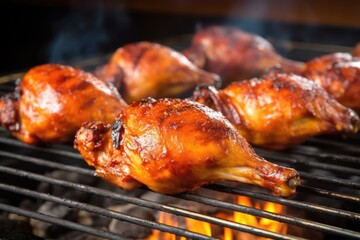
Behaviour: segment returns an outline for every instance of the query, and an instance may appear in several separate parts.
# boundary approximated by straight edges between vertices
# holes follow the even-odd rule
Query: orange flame
[[[185,228],[190,231],[197,232],[197,233],[209,236],[212,236],[210,223],[204,222],[197,220],[189,218],[185,218],[185,222],[186,224]],[[146,239],[149,240],[156,240],[160,239],[165,240],[186,240],[186,238],[184,237],[176,237],[176,235],[170,233],[162,232],[158,230],[154,230],[151,235],[151,236]],[[160,212],[159,219],[159,223],[161,223],[175,227],[179,227],[179,222],[174,218],[173,218],[171,214]]]
[[[236,222],[250,226],[284,234],[286,234],[287,230],[287,224],[279,222],[265,218],[258,218],[255,216],[239,212],[234,212],[233,216],[227,219],[232,220]],[[282,205],[270,202],[265,202],[262,208],[259,202],[252,204],[249,198],[242,196],[238,196],[237,200],[237,204],[240,204],[245,206],[252,207],[274,213],[283,213],[284,210]],[[262,240],[267,238],[264,238],[245,233],[232,231],[230,235],[228,232],[224,231],[224,235],[223,240],[244,239],[251,239]]]
[[[231,215],[227,215],[224,213],[220,213],[215,216],[218,217],[250,226],[284,234],[287,232],[287,224],[264,218],[259,218],[255,216],[239,212],[235,212]],[[159,216],[158,222],[168,225],[176,227],[184,228],[190,231],[209,236],[212,236],[212,229],[209,223],[196,220],[189,218],[185,218],[184,226],[179,226],[179,222],[177,218],[170,214],[161,212]],[[274,213],[283,213],[284,210],[282,205],[270,202],[265,202],[264,204],[260,204],[260,202],[252,203],[248,197],[238,196],[237,200],[237,204],[252,207]],[[241,232],[236,231],[228,228],[223,228],[223,236],[213,236],[225,240],[243,239],[260,240],[264,240],[264,238]],[[147,240],[155,240],[159,239],[168,240],[186,240],[186,237],[178,237],[174,234],[158,231],[160,230],[154,230]]]

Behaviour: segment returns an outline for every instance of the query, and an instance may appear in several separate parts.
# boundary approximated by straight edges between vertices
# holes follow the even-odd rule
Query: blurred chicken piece
[[[360,58],[357,58],[348,53],[332,53],[334,54],[325,55],[306,62],[304,71],[302,73],[303,76],[315,82],[324,89],[331,95],[337,99],[340,103],[360,113]]]
[[[274,71],[264,75],[261,79],[255,78],[248,80],[234,82],[224,89],[218,91],[212,87],[203,86],[198,88],[194,93],[193,99],[198,102],[206,105],[221,112],[227,119],[235,125],[241,135],[247,139],[250,143],[267,149],[276,150],[281,150],[303,142],[309,137],[321,134],[339,133],[342,134],[352,134],[357,132],[359,127],[359,118],[355,112],[343,106],[330,96],[315,83],[300,76],[292,74],[279,73]]]
[[[359,44],[358,42],[353,50],[352,55],[355,57],[360,57],[360,41]]]
[[[295,170],[278,166],[267,161],[256,155],[245,139],[241,137],[231,123],[224,118],[221,114],[203,105],[191,101],[176,99],[165,99],[155,100],[151,98],[132,104],[121,113],[112,126],[103,122],[88,122],[78,131],[74,144],[89,165],[95,167],[97,175],[112,183],[129,190],[144,184],[154,191],[165,194],[173,194],[196,189],[202,185],[222,180],[228,180],[254,184],[270,189],[277,195],[288,196],[294,193],[300,180],[298,174]]]
[[[15,137],[24,142],[30,144],[37,144],[41,142],[69,142],[73,141],[77,131],[85,121],[97,120],[112,122],[115,118],[117,113],[127,106],[115,88],[108,87],[105,83],[96,78],[92,75],[76,68],[54,64],[47,64],[39,66],[33,68],[26,73],[17,87],[14,93],[3,96],[0,100],[0,120],[3,127],[11,132]]]
[[[301,71],[303,67],[303,63],[290,60],[283,57],[276,53],[272,45],[265,39],[257,35],[248,33],[237,28],[221,26],[212,26],[203,29],[196,33],[192,40],[192,44],[190,48],[185,50],[184,54],[199,67],[211,72],[219,74],[223,81],[224,86],[233,81],[245,79],[262,75],[264,71],[276,65],[280,65],[287,72],[297,73]]]
[[[220,77],[212,73],[205,72],[197,67],[192,63],[182,54],[168,47],[159,44],[147,42],[137,42],[139,43],[128,44],[117,50],[113,55],[109,63],[104,66],[99,68],[95,71],[95,75],[104,81],[112,83],[117,87],[124,98],[128,102],[133,102],[148,97],[160,98],[163,97],[173,97],[178,96],[194,89],[199,84],[203,84],[218,85],[220,81]]]

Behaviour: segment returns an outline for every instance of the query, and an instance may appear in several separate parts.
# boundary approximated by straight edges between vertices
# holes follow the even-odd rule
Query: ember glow
[[[236,231],[228,228],[224,228],[220,235],[214,236],[213,233],[211,224],[204,222],[188,218],[180,218],[164,212],[160,212],[158,222],[161,223],[172,226],[182,228],[201,234],[218,238],[224,240],[238,240],[242,239],[259,240],[265,240],[265,238],[242,232]],[[262,218],[239,212],[233,212],[231,215],[220,211],[215,217],[224,219],[246,225],[259,228],[278,233],[285,234],[287,233],[287,224],[264,218]],[[270,202],[251,201],[248,197],[238,196],[236,202],[237,204],[255,208],[266,211],[280,214],[284,213],[284,206]],[[147,240],[154,240],[158,239],[171,240],[186,240],[186,237],[179,237],[169,233],[158,231],[160,230],[154,230]]]

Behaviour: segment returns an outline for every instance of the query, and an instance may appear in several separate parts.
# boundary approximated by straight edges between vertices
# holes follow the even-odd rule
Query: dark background
[[[91,0],[87,1],[36,1],[0,1],[0,27],[1,31],[0,44],[1,53],[0,75],[20,71],[25,71],[36,65],[50,62],[65,63],[113,52],[116,49],[126,43],[144,40],[162,42],[181,41],[183,35],[190,35],[201,27],[213,24],[235,25],[247,31],[258,34],[272,41],[279,52],[285,56],[299,60],[305,60],[315,54],[305,49],[290,49],[275,43],[287,41],[311,43],[312,50],[319,50],[320,55],[322,50],[316,48],[317,44],[334,45],[334,51],[343,50],[348,52],[360,39],[360,17],[351,15],[357,7],[355,1],[331,7],[321,6],[312,6],[311,3],[298,5],[282,6],[279,0],[270,1],[272,5],[264,0],[257,0],[255,5],[246,1],[224,0],[222,5],[214,1],[171,1],[140,1],[135,4],[130,1],[110,1]],[[328,5],[336,1],[320,1]],[[305,51],[305,55],[298,55],[297,51]],[[348,10],[342,6],[350,3]],[[321,16],[317,18],[317,10]]]

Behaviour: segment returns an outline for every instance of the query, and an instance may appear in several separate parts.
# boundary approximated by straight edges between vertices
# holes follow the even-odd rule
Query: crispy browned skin
[[[116,89],[109,87],[104,83],[90,74],[76,68],[53,64],[48,64],[39,66],[33,68],[25,74],[15,92],[9,95],[2,97],[0,101],[0,119],[2,126],[12,132],[13,135],[23,142],[30,144],[36,144],[42,142],[70,142],[74,140],[75,133],[84,121],[98,120],[111,122],[121,110],[127,106],[120,96]]]
[[[196,33],[193,38],[191,47],[183,52],[187,57],[201,68],[220,75],[225,86],[228,82],[260,76],[265,70],[276,65],[281,65],[286,72],[297,72],[302,71],[303,63],[297,62],[284,58],[275,52],[275,50],[269,42],[260,36],[246,32],[234,27],[216,26],[212,26],[203,29]]]
[[[194,93],[194,100],[209,106],[219,111],[236,126],[240,134],[246,138],[251,144],[274,150],[279,150],[287,148],[300,143],[312,136],[323,134],[337,133],[342,134],[352,134],[358,131],[359,125],[359,118],[355,112],[341,105],[316,84],[298,75],[279,73],[274,72],[264,75],[262,79],[255,78],[250,80],[246,80],[234,82],[224,89],[218,91],[212,87],[202,87],[197,89]]]
[[[337,99],[340,103],[360,113],[360,58],[357,58],[348,53],[332,53],[334,54],[325,55],[306,62],[305,69],[302,74],[302,75],[314,81],[327,91],[331,95]]]
[[[133,102],[148,97],[152,97],[156,98],[177,96],[195,88],[199,84],[218,84],[220,80],[219,76],[200,69],[192,63],[182,54],[168,47],[159,44],[147,42],[139,42],[126,45],[116,51],[107,65],[96,70],[95,74],[104,81],[113,83],[120,91],[122,95],[127,102]]]
[[[165,194],[171,194],[194,190],[202,185],[221,180],[228,180],[254,184],[270,189],[277,195],[288,196],[294,193],[299,182],[298,173],[294,170],[273,164],[256,155],[245,139],[241,137],[231,123],[224,118],[221,114],[203,105],[193,102],[177,99],[148,99],[140,102],[134,103],[122,112],[112,126],[102,122],[88,122],[78,131],[74,145],[80,152],[88,164],[96,168],[96,174],[104,179],[125,189],[133,189],[144,184],[154,191]]]

